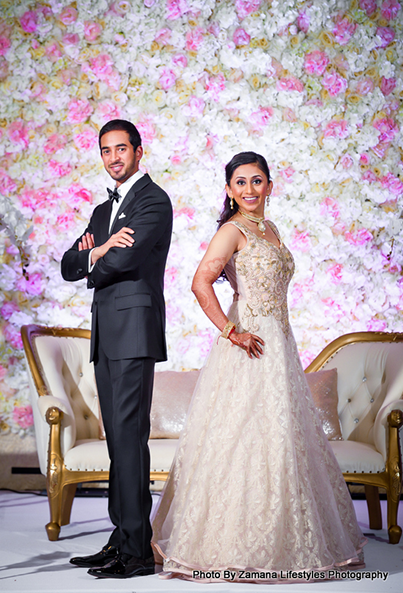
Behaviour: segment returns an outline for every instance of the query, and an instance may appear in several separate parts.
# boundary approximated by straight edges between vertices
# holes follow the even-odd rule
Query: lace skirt
[[[270,316],[260,318],[258,335],[265,340],[264,355],[259,359],[250,359],[244,351],[223,339],[214,344],[195,390],[184,431],[179,442],[177,453],[153,523],[153,544],[164,559],[164,573],[189,578],[199,576],[192,571],[203,571],[213,580],[224,580],[229,569],[237,573],[228,580],[243,580],[239,576],[255,570],[262,574],[292,571],[322,571],[356,561],[365,541],[357,523],[350,495],[334,455],[322,430],[305,378],[292,332],[286,337],[279,321]],[[237,323],[235,303],[228,316]]]

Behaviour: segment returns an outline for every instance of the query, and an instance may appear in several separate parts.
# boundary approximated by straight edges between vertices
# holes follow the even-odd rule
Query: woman
[[[164,574],[193,578],[266,581],[287,578],[288,571],[320,571],[320,575],[300,574],[300,578],[326,578],[328,569],[349,563],[356,566],[365,540],[357,524],[351,499],[338,465],[321,427],[306,381],[288,319],[286,293],[294,268],[293,258],[283,243],[274,224],[264,218],[264,203],[273,188],[265,158],[253,152],[245,152],[234,156],[226,168],[226,198],[218,230],[196,272],[192,288],[203,310],[221,333],[211,352],[197,385],[173,466],[154,521],[154,546],[164,558]],[[222,310],[212,287],[223,270],[234,291],[234,301],[226,316]]]

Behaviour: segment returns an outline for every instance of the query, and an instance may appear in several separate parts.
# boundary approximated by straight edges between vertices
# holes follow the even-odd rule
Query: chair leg
[[[52,492],[48,487],[48,499],[50,511],[50,522],[46,525],[46,529],[49,541],[57,541],[58,539],[62,522],[61,520],[62,514],[62,504],[63,490],[60,488]]]
[[[66,484],[63,489],[62,499],[61,520],[61,526],[68,525],[70,521],[71,510],[75,495],[77,486],[77,484]]]
[[[365,485],[365,492],[368,510],[369,520],[369,528],[377,530],[382,528],[382,518],[378,487],[370,485]]]
[[[397,523],[398,507],[399,503],[399,499],[397,499],[388,492],[387,495],[387,514],[388,524],[389,544],[398,544],[400,540],[402,533],[402,529]]]

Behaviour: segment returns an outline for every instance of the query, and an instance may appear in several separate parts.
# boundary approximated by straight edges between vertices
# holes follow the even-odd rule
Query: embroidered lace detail
[[[258,317],[273,315],[281,324],[284,334],[288,337],[290,330],[287,302],[287,290],[295,268],[293,257],[281,240],[277,229],[274,224],[269,221],[270,226],[280,242],[280,248],[259,237],[238,221],[230,221],[247,237],[247,246],[233,256],[227,266],[234,267],[238,285],[235,289],[239,300],[243,299],[242,292],[246,301],[246,305],[241,316],[241,323],[245,330],[255,332],[259,330]],[[229,271],[228,275],[231,279],[235,275]]]

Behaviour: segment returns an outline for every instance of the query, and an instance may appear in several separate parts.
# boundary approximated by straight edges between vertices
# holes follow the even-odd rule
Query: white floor
[[[380,571],[388,573],[386,580],[369,578],[331,581],[318,583],[257,585],[245,584],[208,584],[184,582],[177,579],[161,580],[157,575],[122,580],[108,579],[96,579],[88,575],[85,569],[73,567],[68,561],[73,555],[85,555],[98,551],[106,542],[111,525],[107,517],[107,498],[76,498],[73,507],[71,524],[62,528],[59,542],[49,542],[44,527],[49,520],[47,498],[42,496],[0,491],[0,547],[1,551],[0,572],[0,591],[9,592],[53,593],[132,592],[194,592],[203,593],[226,592],[241,593],[254,591],[261,592],[333,592],[403,592],[403,540],[397,545],[388,545],[387,530],[369,531],[366,505],[365,501],[354,501],[359,524],[369,541],[365,548],[366,571]],[[399,524],[403,526],[403,503],[400,507]],[[385,524],[386,503],[382,500],[382,510]]]

